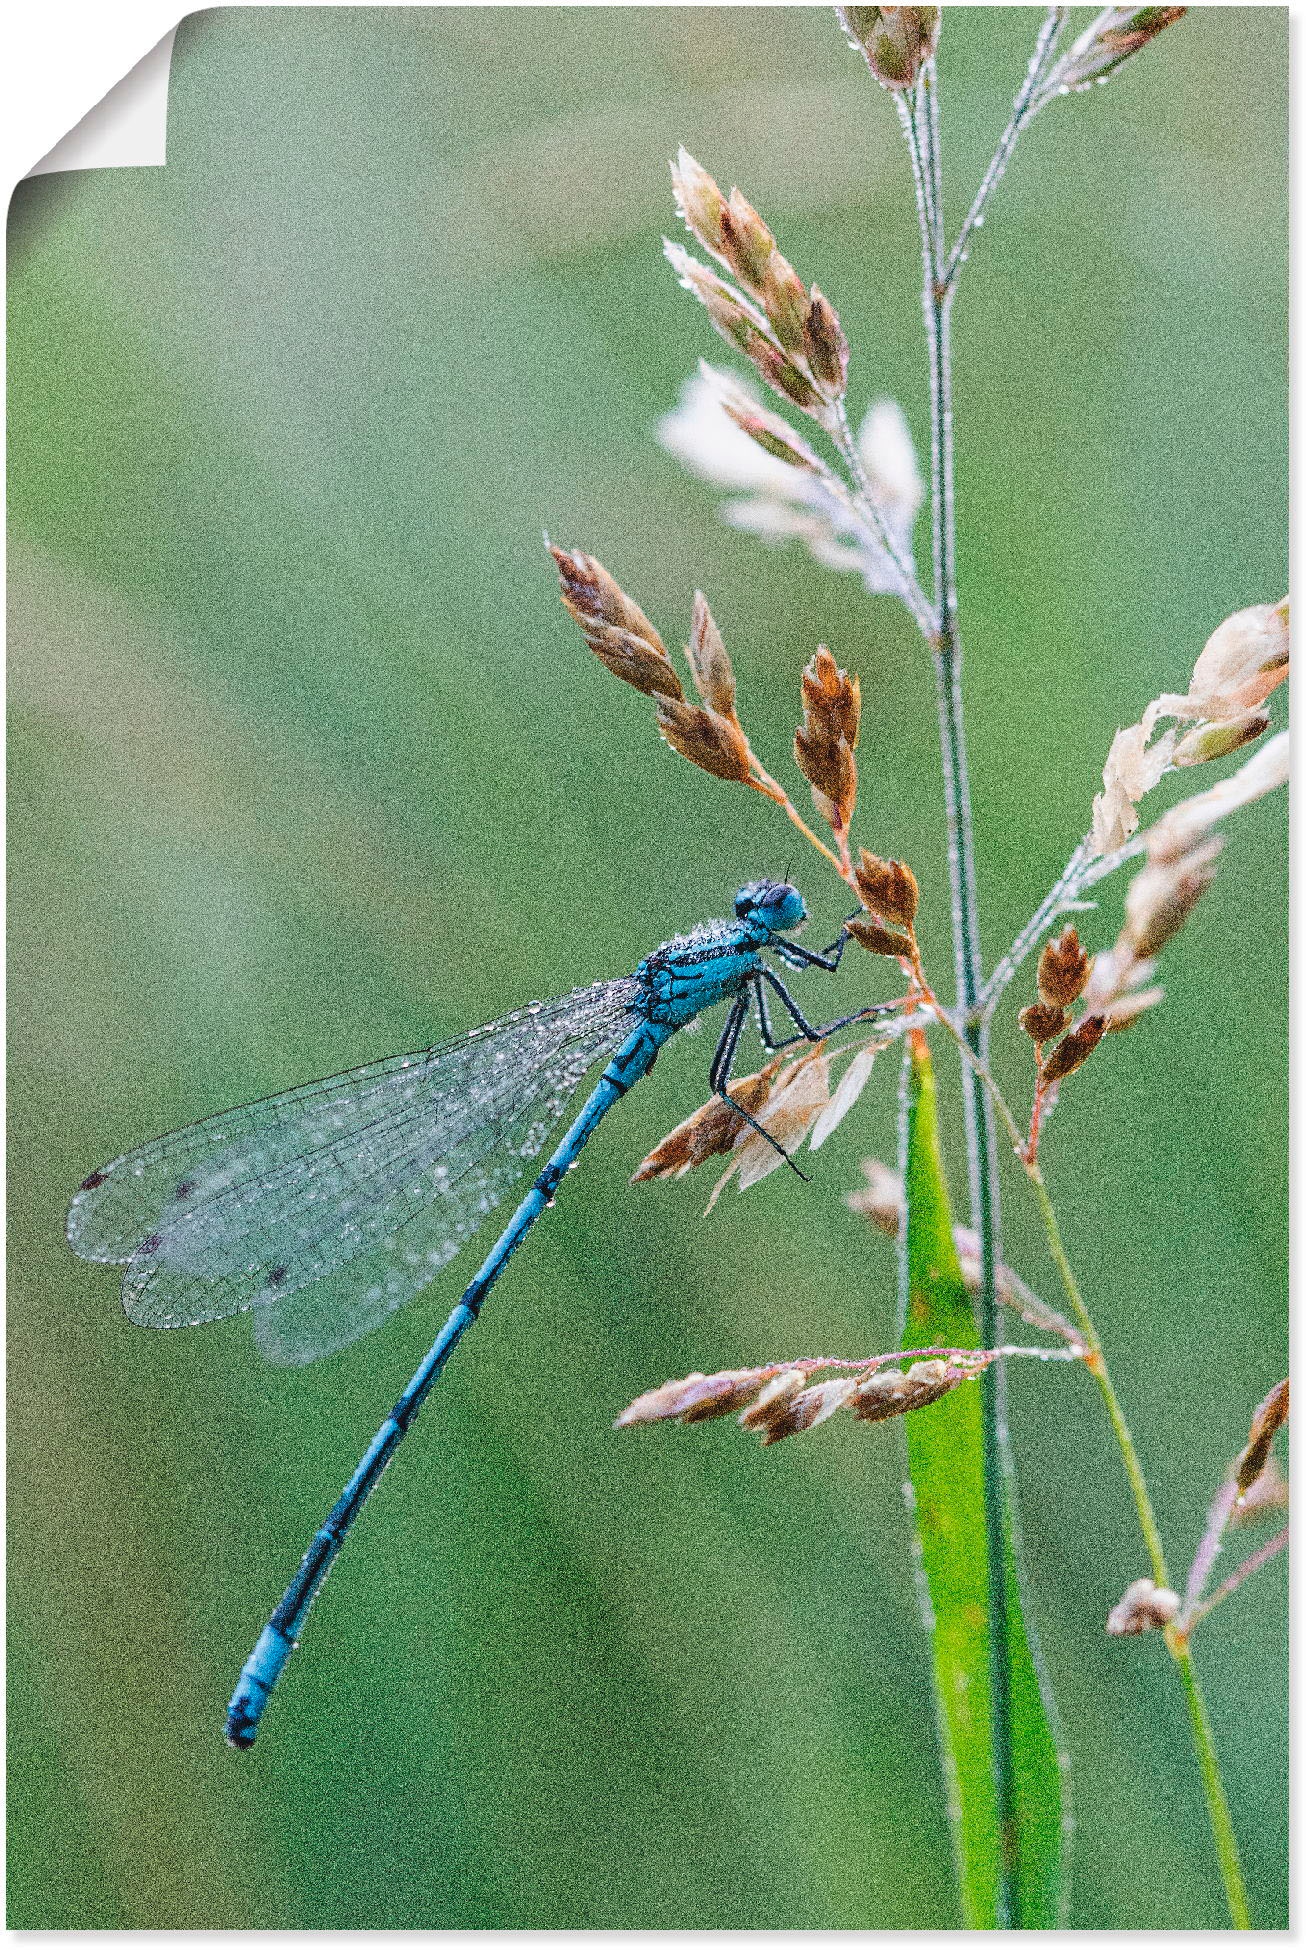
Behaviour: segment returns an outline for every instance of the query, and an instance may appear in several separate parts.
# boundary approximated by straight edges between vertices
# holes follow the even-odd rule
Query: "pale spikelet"
[[[1156,785],[1169,767],[1175,742],[1173,731],[1167,732],[1149,748],[1145,729],[1141,723],[1117,732],[1103,771],[1103,789],[1094,800],[1091,837],[1094,853],[1105,855],[1115,851],[1127,841],[1140,823],[1137,808],[1143,797]]]
[[[765,1385],[782,1370],[774,1366],[765,1368],[721,1371],[710,1376],[697,1373],[667,1382],[637,1398],[617,1418],[614,1426],[620,1427],[671,1419],[681,1419],[690,1422],[733,1413],[756,1397]]]
[[[835,831],[846,831],[856,805],[857,785],[855,753],[860,721],[860,687],[858,678],[840,669],[827,647],[821,644],[801,675],[803,722],[794,735],[795,762],[811,786],[815,805]]]
[[[724,502],[721,517],[772,545],[800,542],[825,568],[857,573],[872,593],[900,593],[902,579],[880,539],[852,503],[844,487],[779,415],[767,410],[754,390],[705,361],[696,376],[685,383],[680,404],[658,424],[659,440],[699,477],[743,497]],[[924,493],[904,417],[891,401],[881,401],[866,417],[859,440],[869,479],[870,497],[901,560],[911,562],[912,527]]]
[[[1286,598],[1277,604],[1256,605],[1230,615],[1210,636],[1194,667],[1188,695],[1195,708],[1190,714],[1208,719],[1233,719],[1262,705],[1289,673],[1289,606]]]
[[[1218,836],[1199,843],[1186,854],[1148,864],[1132,881],[1125,896],[1125,939],[1136,962],[1151,958],[1182,929],[1200,898],[1213,879],[1223,841]]]
[[[1235,772],[1217,785],[1176,805],[1149,831],[1148,854],[1150,861],[1179,858],[1228,814],[1286,784],[1289,776],[1289,736],[1283,731],[1265,743]]]
[[[858,434],[857,444],[868,479],[871,495],[896,541],[910,555],[910,532],[924,499],[925,487],[907,421],[902,409],[893,399],[881,398],[869,408]]]
[[[1105,1628],[1108,1634],[1115,1636],[1132,1635],[1162,1628],[1173,1620],[1179,1611],[1180,1603],[1178,1595],[1168,1588],[1157,1586],[1151,1578],[1140,1578],[1131,1583],[1108,1617]]]
[[[1163,694],[1150,702],[1139,723],[1116,734],[1103,775],[1103,789],[1094,802],[1091,840],[1095,853],[1115,852],[1138,827],[1138,804],[1168,770],[1222,758],[1265,734],[1270,718],[1260,708],[1288,673],[1288,602],[1282,603],[1257,605],[1228,617],[1212,634],[1195,663],[1187,694]],[[1173,729],[1155,737],[1157,724],[1166,717],[1195,727],[1181,736]]]
[[[857,1051],[847,1066],[833,1095],[813,1124],[809,1139],[809,1149],[818,1149],[845,1118],[859,1099],[869,1080],[876,1056],[887,1044],[883,1041],[872,1041]]]
[[[800,1054],[782,1069],[757,1120],[785,1152],[792,1153],[802,1142],[830,1102],[829,1059],[823,1042]],[[714,1187],[707,1209],[711,1211],[729,1181],[736,1176],[741,1193],[783,1166],[784,1156],[758,1132],[746,1126],[737,1137],[732,1162]]]
[[[592,651],[617,676],[645,694],[676,700],[683,699],[683,689],[658,632],[636,603],[629,598],[597,559],[578,550],[570,552],[549,546],[559,578],[562,601],[580,627]]]
[[[1274,1387],[1259,1405],[1252,1419],[1248,1443],[1238,1460],[1235,1481],[1238,1498],[1245,1496],[1267,1465],[1274,1436],[1287,1421],[1289,1412],[1289,1381],[1285,1379]]]
[[[657,700],[657,724],[663,739],[692,763],[714,776],[730,782],[744,782],[750,777],[750,754],[747,741],[735,720],[721,716],[713,711],[660,695]]]
[[[872,72],[884,87],[896,92],[912,88],[922,68],[936,50],[940,26],[940,9],[936,7],[886,7],[838,6],[835,11],[851,44],[863,53]]]
[[[1156,964],[1150,960],[1137,960],[1127,935],[1122,935],[1114,948],[1096,956],[1084,998],[1085,1013],[1104,1017],[1109,1029],[1116,1030],[1129,1026],[1143,1013],[1164,998],[1164,990],[1151,983]]]
[[[1163,30],[1181,18],[1189,10],[1183,6],[1103,9],[1053,68],[1035,100],[1039,107],[1057,95],[1085,89],[1107,78],[1121,64],[1134,56]]]
[[[687,654],[698,695],[707,708],[723,717],[734,718],[736,690],[733,669],[720,632],[712,616],[706,599],[701,591],[696,591]]]
[[[680,1177],[713,1157],[728,1153],[747,1126],[743,1115],[717,1095],[680,1123],[644,1158],[631,1177],[630,1183]],[[784,1059],[777,1055],[763,1070],[746,1077],[730,1079],[730,1096],[749,1114],[756,1115],[766,1102]]]
[[[845,1200],[850,1209],[867,1219],[889,1237],[896,1237],[901,1229],[904,1203],[902,1181],[898,1173],[878,1159],[868,1158],[862,1162],[867,1184],[847,1194]]]

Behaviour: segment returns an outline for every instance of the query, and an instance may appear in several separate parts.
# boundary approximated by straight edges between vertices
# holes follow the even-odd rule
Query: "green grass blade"
[[[964,1921],[971,1928],[995,1928],[999,1836],[992,1761],[982,1435],[979,1387],[967,1385],[905,1421],[920,1570],[930,1606],[935,1694]],[[1022,1611],[1015,1555],[1009,1535],[1007,1566],[1012,1663],[1011,1682],[1016,1834],[1008,1838],[1014,1923],[1023,1928],[1055,1928],[1061,1923],[1063,1804],[1061,1768]],[[912,1344],[977,1345],[974,1311],[960,1269],[940,1143],[934,1070],[924,1038],[915,1038],[910,1063],[906,1174],[907,1340]]]

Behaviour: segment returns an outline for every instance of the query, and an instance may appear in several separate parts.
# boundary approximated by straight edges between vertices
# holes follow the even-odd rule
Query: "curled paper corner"
[[[166,160],[168,100],[173,45],[176,32],[175,26],[28,172],[28,176],[82,169],[165,166]]]

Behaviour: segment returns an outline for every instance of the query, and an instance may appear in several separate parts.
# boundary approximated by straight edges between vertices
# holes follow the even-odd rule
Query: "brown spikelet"
[[[760,294],[768,264],[775,250],[775,239],[760,215],[737,187],[732,189],[720,218],[721,253],[742,284],[755,294]]]
[[[948,1362],[941,1360],[918,1361],[905,1372],[889,1369],[880,1370],[858,1383],[851,1396],[850,1405],[853,1413],[861,1419],[872,1421],[882,1420],[926,1406],[952,1391],[966,1377]]]
[[[713,711],[660,695],[657,699],[657,725],[664,740],[691,762],[712,775],[731,782],[744,782],[750,777],[750,754],[747,741],[736,722]]]
[[[1053,1049],[1044,1059],[1039,1073],[1044,1084],[1062,1081],[1080,1067],[1100,1042],[1107,1026],[1104,1016],[1087,1016],[1082,1019]]]
[[[707,249],[717,255],[722,253],[722,223],[727,201],[714,179],[682,146],[677,161],[671,165],[673,189],[680,213],[688,228]]]
[[[1023,1008],[1019,1015],[1020,1026],[1036,1045],[1040,1045],[1060,1035],[1067,1025],[1068,1018],[1063,1008],[1040,1002]]]
[[[822,293],[814,285],[802,329],[802,348],[809,368],[827,398],[840,399],[845,391],[849,348],[837,314]]]
[[[1068,925],[1059,938],[1046,944],[1040,957],[1037,974],[1038,990],[1043,1002],[1054,1007],[1068,1008],[1083,992],[1091,967],[1091,959],[1080,943],[1076,928]]]
[[[910,932],[913,927],[919,900],[919,888],[913,871],[902,862],[881,859],[863,848],[853,875],[865,907],[885,920]]]
[[[761,1440],[764,1446],[820,1425],[847,1403],[857,1385],[854,1377],[841,1377],[803,1388],[798,1393],[781,1393],[764,1411]],[[758,1415],[758,1408],[746,1410],[740,1419],[743,1426],[759,1426],[748,1417]]]
[[[690,639],[687,653],[697,690],[704,706],[726,718],[735,718],[735,681],[732,666],[721,635],[702,591],[695,593]]]
[[[773,250],[765,268],[759,287],[759,297],[777,339],[787,351],[801,355],[805,352],[805,322],[809,307],[809,295],[798,274],[778,250]]]
[[[850,41],[863,52],[874,75],[886,87],[897,92],[912,88],[924,63],[932,57],[938,40],[941,10],[936,7],[886,7],[838,6],[835,11]]]
[[[1250,1489],[1265,1468],[1270,1456],[1271,1445],[1274,1436],[1287,1420],[1289,1411],[1289,1381],[1285,1379],[1273,1388],[1255,1411],[1250,1428],[1248,1444],[1239,1459],[1236,1478],[1237,1492],[1240,1498]]]
[[[909,937],[895,932],[869,919],[854,917],[845,923],[846,931],[869,953],[894,957],[911,961],[913,944]]]
[[[809,1376],[800,1368],[785,1368],[768,1380],[751,1404],[741,1412],[738,1418],[741,1427],[765,1432],[772,1425],[783,1428],[788,1402],[805,1387]]]
[[[764,338],[749,338],[746,344],[737,336],[735,341],[750,359],[758,372],[773,388],[803,410],[819,417],[822,407],[822,398],[816,388],[783,349]]]
[[[801,685],[804,719],[794,738],[795,763],[811,785],[818,807],[833,827],[846,829],[855,807],[857,787],[855,752],[860,720],[860,687],[858,678],[840,669],[827,647],[822,644],[803,671]]]
[[[597,559],[578,550],[569,552],[550,545],[560,582],[562,602],[578,623],[591,649],[619,678],[647,694],[682,699],[683,689],[659,634],[642,610],[630,599]]]
[[[720,1097],[714,1097],[678,1125],[644,1158],[631,1177],[630,1183],[680,1176],[713,1157],[729,1153],[747,1121]],[[756,1116],[769,1099],[773,1081],[785,1059],[778,1055],[759,1073],[730,1081],[731,1096],[748,1114]]]

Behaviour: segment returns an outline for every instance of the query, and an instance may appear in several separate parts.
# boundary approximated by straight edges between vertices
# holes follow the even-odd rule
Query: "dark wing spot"
[[[157,1251],[162,1242],[162,1235],[156,1232],[147,1236],[140,1244],[137,1250],[139,1256],[148,1256]]]
[[[269,1270],[266,1279],[266,1285],[270,1287],[280,1286],[288,1278],[288,1269],[284,1266],[275,1266]]]
[[[175,1186],[174,1197],[176,1201],[185,1201],[194,1192],[194,1181],[183,1179]]]
[[[83,1182],[80,1188],[82,1192],[94,1190],[105,1182],[106,1175],[103,1171],[95,1170]]]

